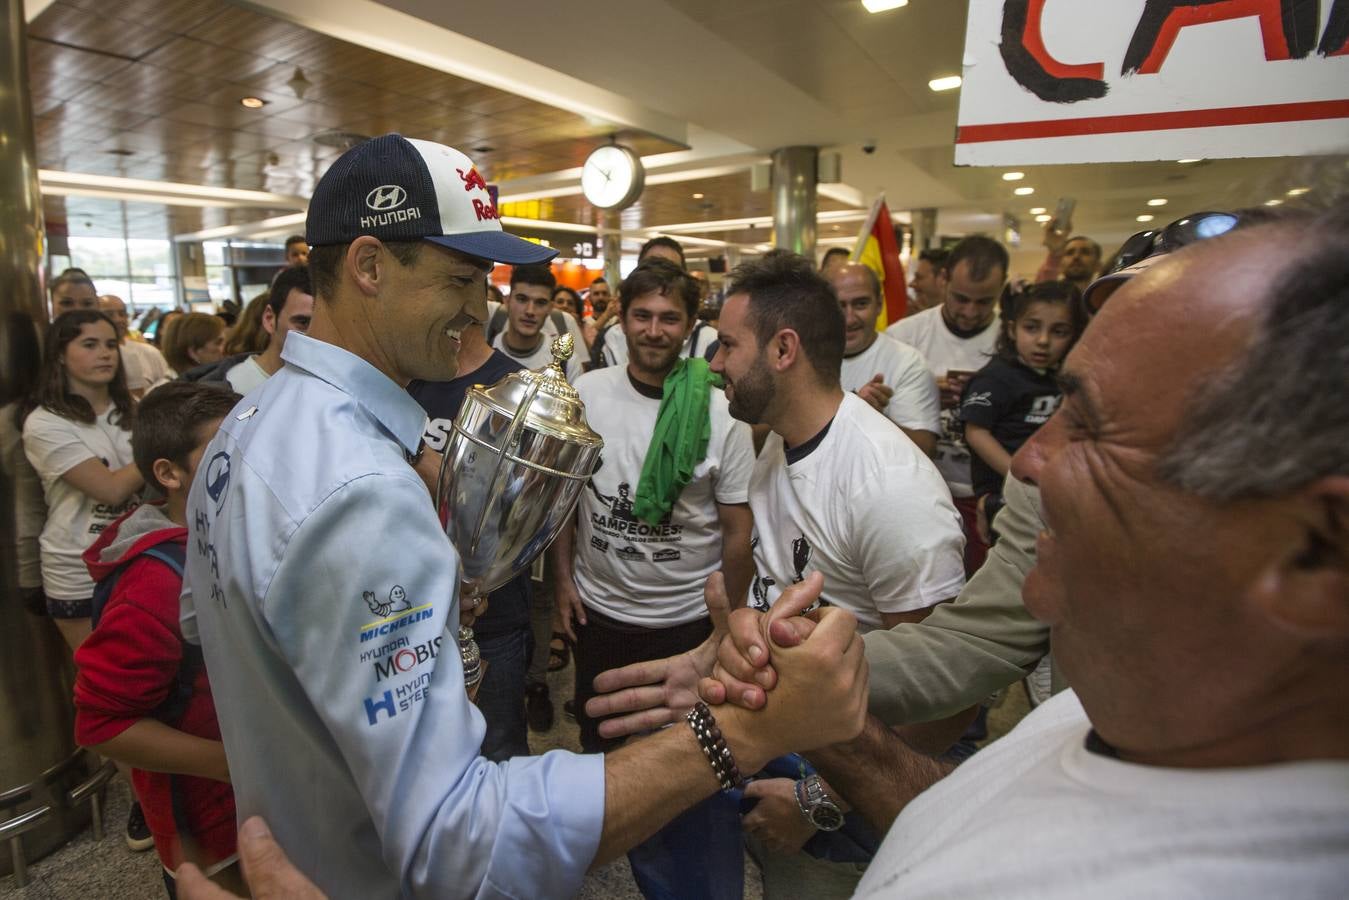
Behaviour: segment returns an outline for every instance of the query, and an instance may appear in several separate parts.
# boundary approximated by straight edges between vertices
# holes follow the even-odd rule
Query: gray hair
[[[1342,201],[1322,215],[1272,227],[1298,229],[1306,248],[1287,264],[1270,288],[1270,303],[1249,348],[1198,393],[1177,436],[1159,462],[1159,476],[1175,486],[1217,502],[1282,496],[1323,477],[1349,474],[1349,251],[1349,202]]]

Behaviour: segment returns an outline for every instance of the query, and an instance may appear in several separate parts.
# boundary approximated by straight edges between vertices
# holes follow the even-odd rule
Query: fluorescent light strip
[[[239,204],[233,201],[160,194],[142,193],[129,193],[121,191],[84,187],[72,187],[43,185],[41,191],[44,196],[74,196],[130,202],[150,203],[160,205],[205,208],[238,208]]]
[[[83,194],[90,196],[107,196],[109,191],[118,192],[120,199],[136,199],[135,195],[148,194],[156,197],[169,196],[186,199],[193,198],[215,201],[208,205],[261,205],[304,208],[308,203],[305,198],[269,192],[218,187],[49,170],[39,170],[40,185],[45,192],[55,193],[57,188],[65,189],[63,195],[81,195],[80,188],[102,190],[102,194]]]
[[[187,234],[175,235],[174,242],[196,242],[248,235],[252,236],[274,232],[278,233],[292,231],[298,226],[303,227],[306,221],[307,213],[297,213],[284,216],[273,217],[254,222],[215,227]]]

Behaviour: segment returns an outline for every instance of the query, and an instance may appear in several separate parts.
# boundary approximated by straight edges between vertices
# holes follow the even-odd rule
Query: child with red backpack
[[[200,648],[184,642],[179,624],[179,600],[187,535],[186,498],[207,444],[239,397],[214,385],[175,381],[155,389],[141,403],[131,441],[134,461],[148,484],[157,485],[166,497],[165,502],[143,504],[110,524],[83,556],[95,585],[92,614],[93,630],[76,652],[76,740],[82,746],[132,767],[133,782],[163,866],[168,895],[176,896],[172,872],[184,861],[194,862],[218,883],[243,892],[237,866],[235,808],[223,744]]]

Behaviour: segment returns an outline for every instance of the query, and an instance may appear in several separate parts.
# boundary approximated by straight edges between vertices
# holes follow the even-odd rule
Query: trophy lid
[[[552,362],[539,369],[513,372],[491,386],[476,385],[470,392],[470,397],[506,416],[514,416],[521,405],[529,400],[530,392],[535,391],[525,419],[528,428],[583,445],[602,445],[602,439],[587,425],[583,403],[566,378],[565,365],[573,354],[574,338],[569,333],[554,339],[551,344]]]

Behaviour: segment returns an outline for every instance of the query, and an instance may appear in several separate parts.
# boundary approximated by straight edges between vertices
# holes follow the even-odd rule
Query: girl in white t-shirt
[[[23,426],[23,450],[40,478],[47,507],[47,519],[40,538],[41,569],[48,611],[73,651],[90,632],[90,606],[94,586],[81,556],[107,525],[133,505],[144,482],[133,460],[130,441],[134,412],[113,323],[97,310],[76,310],[59,316],[47,330],[41,378],[27,405]]]

